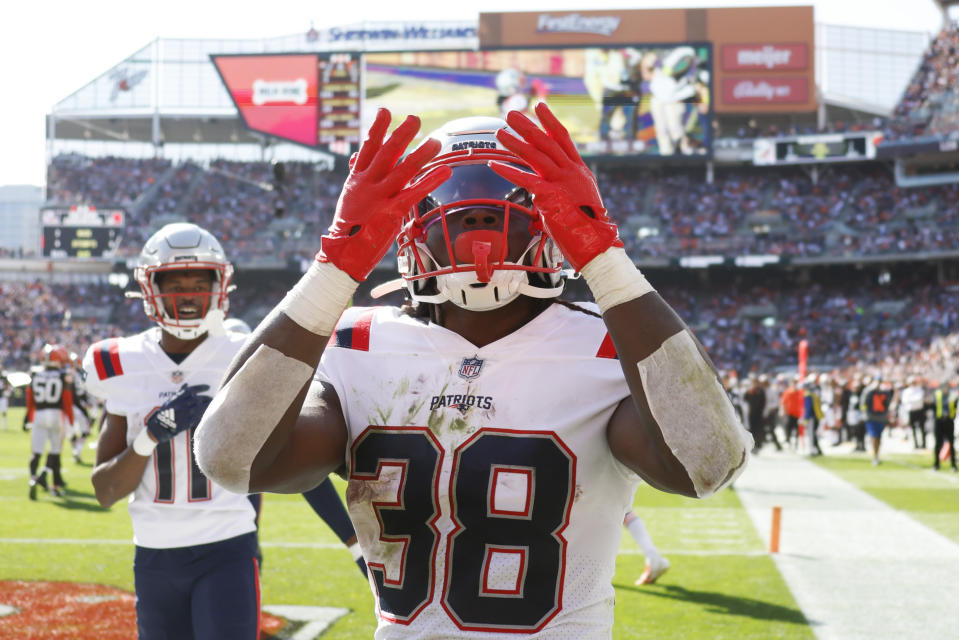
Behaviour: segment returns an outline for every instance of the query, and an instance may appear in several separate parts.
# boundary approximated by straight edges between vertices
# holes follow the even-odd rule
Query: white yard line
[[[79,545],[132,546],[132,540],[110,539],[39,538],[6,538],[0,537],[0,545],[8,544]],[[660,549],[664,555],[689,556],[736,556],[749,557],[769,555],[767,551],[750,551],[739,549],[713,549],[707,550],[685,549]],[[267,541],[260,544],[265,548],[277,548],[328,549],[348,551],[341,543],[321,543],[299,542]],[[641,550],[628,548],[619,550],[619,555],[642,555]]]
[[[773,505],[782,507],[780,552],[772,557],[819,640],[872,640],[915,637],[921,627],[921,637],[955,637],[959,596],[959,545],[804,458],[788,453],[765,452],[751,460],[744,474],[734,486],[763,541],[768,545]]]

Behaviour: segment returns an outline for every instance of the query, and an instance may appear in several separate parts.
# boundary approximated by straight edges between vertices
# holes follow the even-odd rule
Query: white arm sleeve
[[[263,445],[304,385],[312,379],[313,369],[308,365],[266,345],[260,345],[234,376],[216,395],[204,414],[195,434],[194,446],[197,463],[206,476],[233,493],[249,493],[251,465]]]
[[[703,357],[688,331],[682,331],[667,339],[659,349],[637,364],[651,413],[661,429],[666,443],[688,473],[699,497],[709,496],[733,482],[744,469],[753,443],[752,437],[739,421],[726,393],[709,364]]]

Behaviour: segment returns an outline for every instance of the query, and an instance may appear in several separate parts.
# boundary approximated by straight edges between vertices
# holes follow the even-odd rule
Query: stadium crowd
[[[885,131],[886,137],[891,140],[927,135],[940,135],[959,130],[959,120],[955,117],[959,109],[959,94],[956,89],[959,78],[959,24],[954,23],[942,29],[926,51],[918,68],[895,109],[894,114]]]
[[[802,285],[772,278],[762,284],[743,283],[734,278],[697,285],[691,278],[679,284],[651,273],[650,280],[697,334],[718,367],[723,369],[772,371],[794,366],[799,340],[808,340],[813,352],[838,368],[874,363],[883,357],[902,358],[928,347],[936,337],[959,331],[959,293],[918,279],[883,285],[856,276],[839,282],[819,282]],[[138,300],[125,299],[120,289],[109,284],[53,285],[40,279],[30,282],[0,282],[0,366],[7,370],[27,369],[46,342],[65,344],[70,350],[81,354],[90,343],[104,337],[129,334],[149,327]],[[291,284],[280,278],[246,283],[239,274],[229,313],[255,325]],[[377,304],[368,298],[358,297],[357,304]]]
[[[945,388],[952,408],[959,398],[959,291],[913,279],[884,285],[853,277],[840,282],[792,283],[770,279],[768,283],[751,285],[732,278],[721,283],[657,282],[656,275],[649,275],[654,285],[693,329],[713,359],[745,423],[755,409],[753,388],[761,385],[768,397],[763,404],[774,412],[762,418],[765,430],[778,436],[760,435],[756,453],[767,436],[779,447],[781,442],[813,455],[824,446],[854,441],[858,450],[866,451],[861,425],[855,424],[853,404],[881,380],[887,380],[896,400],[890,409],[889,424],[905,439],[916,419],[910,417],[905,388],[921,384],[924,412],[920,427],[912,427],[916,449],[927,449],[926,435],[931,433],[934,389]],[[104,284],[62,285],[41,281],[0,282],[0,364],[5,373],[26,370],[40,361],[44,344],[61,344],[78,355],[99,338],[131,334],[153,325],[143,315],[139,301],[125,298],[116,286]],[[231,314],[255,324],[287,286],[281,281],[261,281],[251,286],[241,286],[231,297]],[[783,400],[787,393],[799,393],[804,398],[815,398],[813,405],[806,403],[794,423],[789,420]],[[803,339],[808,343],[812,373],[804,378],[796,374],[798,346]],[[808,439],[802,430],[819,434],[818,439]],[[808,414],[815,405],[816,420]]]
[[[44,344],[60,344],[80,355],[93,341],[121,334],[120,326],[107,320],[83,316],[78,310],[94,308],[111,308],[116,305],[119,291],[116,287],[104,285],[53,285],[38,279],[33,281],[0,281],[0,365],[5,370],[25,370],[32,364],[38,363]]]
[[[645,227],[640,234],[624,234],[634,255],[668,257],[703,254],[735,255],[744,253],[804,257],[868,255],[949,249],[955,246],[959,216],[956,185],[906,189],[896,186],[893,176],[881,165],[865,164],[826,167],[814,182],[811,176],[800,169],[731,169],[720,172],[711,185],[694,172],[649,173],[626,170],[604,172],[599,175],[609,208],[625,228]]]
[[[959,238],[959,187],[953,185],[906,189],[898,187],[887,168],[873,163],[825,167],[815,180],[801,169],[718,168],[712,185],[706,182],[702,170],[651,171],[628,168],[600,170],[598,176],[610,212],[617,218],[630,251],[636,258],[715,254],[769,254],[793,257],[853,256],[951,249]],[[343,178],[338,172],[318,171],[309,163],[285,163],[282,182],[277,182],[272,164],[216,161],[205,167],[190,163],[171,165],[158,161],[83,158],[61,155],[50,165],[49,201],[124,206],[130,212],[119,256],[132,256],[156,227],[177,219],[192,221],[216,233],[236,262],[270,261],[290,265],[313,255],[317,238],[329,222]]]
[[[741,378],[735,370],[724,371],[723,382],[737,411],[754,436],[756,455],[768,442],[780,450],[787,446],[812,456],[821,455],[825,447],[853,443],[855,451],[872,453],[873,465],[881,464],[880,450],[883,436],[911,443],[916,451],[931,449],[931,466],[938,471],[944,462],[957,472],[954,435],[959,399],[959,361],[955,356],[959,343],[959,333],[934,338],[926,347],[907,354],[887,354],[872,364],[847,367],[772,374],[753,372]],[[877,404],[872,397],[876,394],[883,396]]]
[[[275,165],[265,162],[236,162],[216,159],[203,167],[190,161],[175,165],[167,161],[118,158],[91,158],[70,154],[55,157],[48,170],[47,200],[51,203],[92,205],[96,207],[121,206],[128,212],[124,236],[118,252],[119,257],[135,256],[145,241],[157,228],[170,221],[189,220],[215,233],[236,262],[243,262],[266,258],[287,262],[312,255],[314,241],[327,226],[344,179],[342,174],[317,170],[313,164],[302,162],[283,163],[282,180],[277,178]]]

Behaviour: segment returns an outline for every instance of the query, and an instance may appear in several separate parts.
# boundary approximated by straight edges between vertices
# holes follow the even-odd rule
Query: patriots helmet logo
[[[463,359],[458,372],[458,375],[465,380],[471,380],[476,378],[480,375],[484,362],[484,360],[473,357],[472,359],[468,357]]]

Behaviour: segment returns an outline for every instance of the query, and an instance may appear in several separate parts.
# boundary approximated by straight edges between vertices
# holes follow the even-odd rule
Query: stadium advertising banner
[[[536,103],[545,101],[567,127],[583,156],[606,156],[671,157],[687,159],[708,158],[711,148],[712,47],[705,43],[633,44],[626,46],[529,49],[504,49],[488,51],[373,53],[365,54],[366,103],[364,107],[364,123],[368,125],[379,106],[389,108],[394,115],[419,114],[423,119],[421,138],[450,119],[474,115],[503,116],[511,109],[531,113]]]
[[[812,6],[700,9],[600,10],[534,12],[480,13],[480,48],[584,46],[609,48],[638,42],[649,43],[702,42],[711,44],[716,54],[713,83],[717,89],[712,107],[716,114],[749,113],[786,113],[814,111],[817,107],[814,85],[814,23]]]
[[[876,158],[877,146],[884,136],[880,131],[807,135],[803,136],[789,136],[778,138],[758,138],[753,142],[754,165],[768,165],[805,164],[829,162],[859,162]]]
[[[726,71],[756,71],[805,70],[809,64],[809,56],[807,44],[758,45],[754,44],[734,44],[722,46],[722,69]]]
[[[325,51],[356,50],[364,51],[431,50],[478,49],[477,24],[475,20],[415,21],[365,21],[347,26],[319,30],[312,28],[307,32],[305,38],[307,48]]]
[[[361,85],[360,62],[357,54],[348,53],[310,54],[233,55],[211,55],[212,60],[246,128],[310,147],[325,146],[347,154],[350,144],[358,144],[360,132]]]
[[[809,82],[807,77],[781,77],[749,75],[745,76],[728,76],[722,79],[722,98],[726,104],[769,104],[776,103],[805,104],[809,99]]]
[[[121,239],[125,221],[125,212],[121,209],[97,209],[91,206],[72,206],[70,207],[46,207],[41,209],[42,243],[42,256],[50,258],[98,258],[112,255],[116,250]]]

